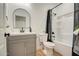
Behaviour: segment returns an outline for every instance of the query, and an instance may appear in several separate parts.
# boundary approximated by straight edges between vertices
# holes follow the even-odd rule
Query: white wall
[[[55,33],[56,39],[54,40],[58,42],[55,42],[56,44],[55,50],[56,50],[62,54],[65,55],[71,55],[72,51],[73,35],[73,27],[74,15],[74,11],[73,13],[74,9],[74,4],[72,3],[67,3],[63,4],[55,9],[56,10],[52,11],[56,13],[56,16],[52,16],[54,17],[53,21],[54,19],[53,24],[53,29]],[[57,43],[60,42],[62,43]],[[62,44],[63,43],[65,44]],[[66,47],[66,45],[67,45],[67,46]],[[63,46],[64,46],[64,47],[63,48]]]
[[[6,38],[4,37],[5,25],[4,26],[5,22],[5,5],[2,3],[0,3],[0,56],[6,56],[7,52],[6,54]]]
[[[56,24],[56,28],[54,29],[56,33],[56,40],[59,41],[63,42],[70,45],[71,46],[72,46],[73,34],[73,25],[74,17],[74,13],[73,10],[74,12],[74,4],[70,3],[71,4],[65,3],[67,4],[62,4],[62,5],[55,9],[55,11],[57,15],[55,16],[54,17],[54,18],[56,22],[55,22]],[[71,13],[69,12],[73,12],[73,13]],[[54,26],[53,25],[53,27],[54,27]]]

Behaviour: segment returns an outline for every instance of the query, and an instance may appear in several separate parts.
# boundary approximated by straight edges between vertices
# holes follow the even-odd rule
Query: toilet
[[[55,44],[52,42],[47,42],[47,34],[45,33],[41,33],[43,34],[39,34],[40,46],[41,49],[43,49],[43,51],[45,54],[45,55],[49,56],[53,56],[53,51]]]

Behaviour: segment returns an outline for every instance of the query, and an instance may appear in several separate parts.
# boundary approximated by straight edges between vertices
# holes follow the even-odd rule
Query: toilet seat
[[[50,42],[43,42],[44,46],[48,48],[52,48],[52,50],[55,45],[54,43]]]

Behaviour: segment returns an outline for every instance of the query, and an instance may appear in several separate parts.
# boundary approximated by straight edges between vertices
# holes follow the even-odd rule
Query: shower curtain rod
[[[61,5],[62,4],[64,3],[59,3],[59,4],[55,6],[55,7],[50,10],[52,10]]]

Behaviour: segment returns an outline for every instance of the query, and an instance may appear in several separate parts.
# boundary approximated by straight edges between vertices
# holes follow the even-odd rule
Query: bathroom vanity
[[[10,56],[32,56],[36,55],[36,34],[31,32],[31,16],[27,9],[26,8],[26,6],[24,5],[22,6],[25,6],[25,8],[21,6],[18,4],[6,4],[6,12],[7,10],[6,15],[6,24],[10,19],[12,22],[11,21],[12,25],[11,27],[11,23],[10,25],[9,23],[5,25],[8,26],[6,32],[11,34],[9,35],[11,36],[8,36],[6,40],[7,42],[7,55]],[[10,28],[12,29],[9,29]],[[28,32],[30,33],[27,33]]]
[[[10,56],[35,56],[36,54],[36,34],[28,34],[23,33],[19,34],[12,34],[8,37],[7,38],[7,55]]]

